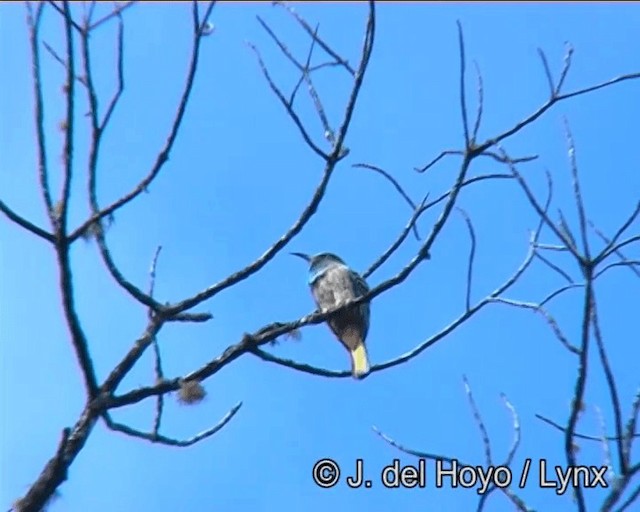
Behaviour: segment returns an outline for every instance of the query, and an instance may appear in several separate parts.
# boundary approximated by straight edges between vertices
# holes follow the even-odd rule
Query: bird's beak
[[[308,262],[310,262],[311,259],[309,255],[302,253],[295,252],[291,252],[290,254],[301,258]]]

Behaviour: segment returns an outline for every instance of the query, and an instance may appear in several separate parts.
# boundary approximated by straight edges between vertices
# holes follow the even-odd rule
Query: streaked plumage
[[[308,261],[310,265],[308,283],[317,306],[322,312],[331,309],[367,293],[370,289],[362,277],[346,265],[342,259],[332,253],[322,253],[314,256],[310,256],[302,253],[291,253]],[[331,330],[342,344],[350,353],[353,377],[361,379],[368,375],[370,368],[365,343],[369,327],[370,307],[369,303],[362,303],[354,308],[350,308],[330,318],[327,322]]]

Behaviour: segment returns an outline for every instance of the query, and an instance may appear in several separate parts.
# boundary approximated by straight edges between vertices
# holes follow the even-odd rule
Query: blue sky
[[[386,444],[371,430],[373,425],[409,447],[484,465],[482,441],[467,401],[461,376],[467,375],[490,435],[495,459],[502,462],[513,439],[512,420],[499,395],[504,392],[519,412],[523,438],[512,468],[517,476],[526,458],[564,465],[563,434],[534,418],[537,413],[565,423],[576,377],[576,359],[560,345],[540,316],[496,303],[409,362],[362,380],[324,378],[281,367],[245,355],[204,383],[208,396],[199,406],[185,407],[169,396],[162,425],[166,436],[188,437],[215,424],[239,400],[244,405],[229,425],[211,439],[186,449],[168,448],[128,438],[98,425],[74,465],[51,511],[296,510],[422,508],[430,511],[467,510],[478,501],[475,489],[434,488],[432,462],[428,462],[426,489],[386,489],[377,482],[378,471],[397,457],[407,464],[417,461]],[[392,243],[412,212],[382,177],[351,164],[372,163],[391,172],[417,203],[427,192],[435,198],[451,186],[460,161],[452,156],[423,175],[413,172],[444,149],[461,148],[456,20],[463,24],[469,62],[476,60],[484,78],[485,108],[480,139],[500,133],[542,105],[549,91],[536,48],[543,48],[556,77],[561,69],[565,40],[576,49],[565,87],[569,91],[640,70],[637,3],[379,4],[375,48],[346,141],[351,153],[338,166],[317,214],[294,240],[260,272],[197,308],[215,315],[207,324],[169,324],[159,336],[165,371],[171,377],[184,375],[214,358],[243,335],[271,322],[292,320],[313,311],[304,264],[286,253],[333,251],[362,272]],[[259,13],[302,59],[309,41],[284,10],[265,4],[221,4],[213,9],[214,34],[204,40],[199,73],[179,138],[162,173],[146,194],[120,211],[107,235],[113,257],[126,277],[145,289],[154,248],[162,244],[155,292],[159,301],[176,301],[201,290],[251,262],[287,230],[310,199],[321,177],[323,163],[307,146],[264,80],[246,41],[256,43],[276,82],[289,92],[298,77],[254,18]],[[55,449],[61,429],[75,422],[84,405],[84,390],[63,319],[53,249],[4,219],[0,224],[0,419],[0,506],[6,508],[27,490]],[[544,194],[544,169],[551,171],[555,185],[553,216],[560,207],[572,226],[577,226],[562,118],[572,126],[588,215],[604,233],[613,234],[635,207],[640,189],[637,123],[640,118],[639,82],[627,82],[561,103],[503,145],[514,156],[538,154],[538,160],[519,167],[538,194]],[[99,163],[99,201],[104,205],[123,195],[148,171],[166,138],[188,65],[191,21],[189,4],[153,4],[132,7],[125,15],[125,92],[106,137]],[[463,312],[469,238],[461,216],[453,215],[432,248],[432,259],[418,267],[407,281],[374,300],[367,347],[373,364],[397,357],[445,327]],[[0,97],[0,197],[16,211],[45,228],[48,221],[38,192],[29,51],[23,4],[0,4],[0,58],[5,76]],[[513,181],[500,180],[465,189],[459,202],[475,223],[477,246],[472,301],[480,300],[507,279],[523,261],[536,216]],[[77,307],[101,381],[144,330],[147,311],[116,285],[104,267],[95,243],[78,241],[72,252]],[[638,385],[637,302],[640,281],[625,269],[613,269],[596,287],[602,326],[626,418]],[[366,14],[365,3],[296,5],[310,23],[320,23],[320,34],[353,63],[357,62]],[[348,369],[348,357],[323,324],[303,328],[301,341],[284,340],[269,350],[276,355],[328,369]],[[59,191],[64,69],[42,50],[52,189]],[[348,475],[360,457],[374,482],[372,489],[318,488],[310,476],[315,461],[334,458]],[[580,432],[599,435],[598,406],[611,433],[613,418],[603,373],[594,352]],[[115,88],[115,24],[101,26],[92,39],[97,88],[103,104]],[[333,68],[319,73],[315,81],[334,127],[340,122],[350,86],[349,76]],[[78,115],[76,172],[70,215],[73,227],[86,219],[85,170],[89,132],[87,119]],[[538,301],[563,283],[561,278],[536,262],[506,297],[526,301]],[[552,302],[552,311],[571,342],[579,343],[582,292],[577,289]],[[536,473],[518,494],[537,510],[567,510],[572,496],[538,488]],[[396,254],[368,280],[374,286],[400,271],[420,245],[410,237]],[[145,430],[151,428],[155,402],[149,400],[114,412],[115,419]],[[121,393],[154,382],[151,350],[119,387]],[[64,46],[59,15],[47,8],[42,38],[62,53]],[[578,457],[583,464],[602,464],[600,443],[583,442]],[[307,98],[299,113],[317,142],[323,131]],[[491,159],[479,159],[470,170],[473,175],[508,171]],[[580,269],[565,255],[550,256],[578,281]],[[418,229],[426,235],[440,211],[436,208],[423,216]],[[494,494],[489,510],[513,510],[506,497]],[[592,508],[603,499],[602,489],[584,492]],[[475,111],[473,72],[469,73],[470,110]],[[626,252],[639,260],[637,245]],[[557,242],[547,230],[542,241]]]

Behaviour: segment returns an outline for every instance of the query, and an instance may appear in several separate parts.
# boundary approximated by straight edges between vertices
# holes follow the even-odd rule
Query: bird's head
[[[309,263],[311,272],[318,271],[335,264],[345,265],[344,261],[339,257],[332,253],[321,253],[314,255],[310,255],[302,253],[293,252],[292,255],[299,257],[303,259]]]

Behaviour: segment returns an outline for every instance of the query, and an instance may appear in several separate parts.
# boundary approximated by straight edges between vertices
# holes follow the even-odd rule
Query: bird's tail
[[[367,352],[364,344],[360,342],[354,349],[350,350],[352,361],[352,369],[353,377],[357,379],[363,379],[370,373],[370,367]]]

